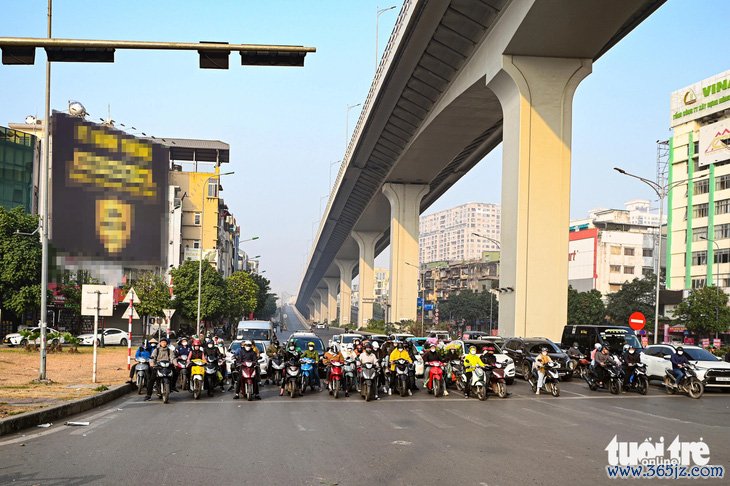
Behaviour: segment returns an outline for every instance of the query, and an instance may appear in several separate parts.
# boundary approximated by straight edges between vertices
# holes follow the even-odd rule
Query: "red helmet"
[[[195,346],[201,346],[201,341],[199,339],[195,338],[194,340],[193,338],[192,345]]]

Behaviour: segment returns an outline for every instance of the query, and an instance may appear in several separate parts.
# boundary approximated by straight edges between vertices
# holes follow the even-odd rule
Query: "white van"
[[[273,333],[273,324],[269,321],[250,320],[246,321],[240,321],[238,324],[236,334],[236,340],[270,341],[271,341]]]

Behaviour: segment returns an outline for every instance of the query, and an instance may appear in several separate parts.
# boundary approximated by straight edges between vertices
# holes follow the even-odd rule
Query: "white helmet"
[[[353,344],[349,344],[349,342],[346,346],[346,350],[349,351],[353,351],[354,349],[354,348]]]
[[[252,342],[250,340],[246,340],[243,344],[244,346],[249,345],[247,346],[252,346]]]
[[[376,341],[375,340],[372,344],[372,346],[373,350],[377,351],[379,348],[380,347],[378,342]]]
[[[602,348],[602,345],[599,343],[595,343],[594,348],[598,350]]]

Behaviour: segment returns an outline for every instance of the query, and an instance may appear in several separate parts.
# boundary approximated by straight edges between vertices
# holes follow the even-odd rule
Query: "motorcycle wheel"
[[[443,396],[443,387],[442,389],[443,384],[442,380],[435,378],[434,378],[432,382],[433,393],[435,397],[439,397]]]
[[[553,397],[559,397],[560,393],[560,390],[559,383],[556,382],[551,384],[551,393]]]
[[[370,387],[368,383],[363,383],[362,387],[361,388],[363,397],[368,403],[371,399]]]
[[[293,399],[296,395],[296,388],[292,382],[289,382],[287,386],[288,386],[289,390],[290,397]]]
[[[611,379],[609,382],[609,391],[611,394],[618,395],[620,392],[620,383],[615,379]]]
[[[456,387],[459,392],[463,392],[465,388],[464,385],[463,381],[459,378],[457,378],[456,385]]]
[[[170,384],[166,381],[162,383],[162,393],[163,403],[167,404],[169,402],[170,388]]]
[[[667,394],[673,395],[676,393],[676,389],[672,386],[671,381],[668,377],[664,377],[664,384]]]
[[[505,383],[499,382],[496,385],[497,390],[496,391],[497,395],[501,398],[505,398],[507,395],[507,389]]]
[[[338,380],[334,380],[334,388],[333,395],[335,399],[338,399],[339,397],[340,385],[340,381]]]
[[[597,389],[597,385],[590,378],[587,372],[584,372],[583,377],[591,391],[596,391]]]
[[[636,386],[638,392],[642,395],[646,395],[648,390],[648,378],[645,376],[641,376],[638,380]]]
[[[487,394],[486,389],[485,387],[481,385],[477,385],[476,388],[476,394],[477,398],[481,401],[483,401],[487,399]]]
[[[137,377],[136,383],[138,391],[138,395],[142,394],[145,382],[145,381],[142,375],[138,374]]]
[[[202,380],[196,380],[194,381],[193,392],[193,396],[195,400],[198,400],[200,397],[202,389]]]
[[[522,367],[522,374],[523,378],[525,381],[529,381],[531,373],[531,371],[529,365],[525,363]]]
[[[252,401],[253,399],[252,384],[248,383],[246,383],[245,388],[246,399],[249,401]]]
[[[704,387],[703,383],[693,377],[687,388],[689,396],[694,399],[699,399],[703,395],[704,391]]]
[[[401,379],[403,380],[399,380],[399,386],[400,396],[402,397],[406,397],[408,393],[408,387],[406,382],[405,379]]]

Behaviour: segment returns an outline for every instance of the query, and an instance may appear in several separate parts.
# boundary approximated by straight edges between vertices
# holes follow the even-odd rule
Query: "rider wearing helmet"
[[[487,366],[492,367],[497,363],[496,355],[494,354],[496,350],[494,346],[490,344],[483,347],[483,351],[481,357],[482,360]]]
[[[173,362],[173,352],[172,348],[168,346],[169,342],[167,338],[163,336],[160,340],[159,346],[154,349],[150,356],[150,368],[152,368],[161,361],[166,361]],[[144,400],[149,401],[155,386],[159,381],[158,373],[153,370],[147,384],[147,394]],[[173,382],[172,386],[172,390],[177,391],[175,388]]]
[[[469,354],[464,355],[463,359],[464,367],[464,372],[466,379],[464,394],[465,399],[469,397],[470,387],[472,376],[474,369],[478,366],[484,367],[485,365],[478,354],[476,346],[469,346]]]
[[[574,342],[572,346],[568,349],[567,353],[568,355],[571,359],[575,359],[577,360],[582,354],[579,347],[579,343],[578,342]]]
[[[411,358],[410,353],[406,350],[405,343],[400,340],[396,342],[396,346],[390,354],[389,358],[391,375],[391,381],[390,385],[391,389],[395,388],[396,374],[394,373],[396,364],[394,363],[401,358],[411,364],[413,363],[413,359]],[[409,390],[409,395],[413,395],[410,389]],[[391,392],[389,389],[389,395]]]
[[[594,367],[595,365],[595,360],[596,354],[600,352],[603,346],[599,343],[595,343],[594,348],[591,352],[591,366]]]
[[[285,363],[291,361],[299,362],[298,361],[302,353],[295,340],[290,340],[287,344],[285,348],[282,353],[283,360]],[[282,373],[282,380],[280,384],[280,396],[283,396],[285,389],[284,390],[286,376]]]
[[[178,346],[174,349],[173,356],[173,376],[172,380],[174,389],[178,379],[180,371],[178,364],[182,361],[184,365],[188,363],[189,354],[193,350],[189,345],[187,337],[182,337],[179,341]],[[187,389],[188,384],[186,380],[183,380],[183,390]]]
[[[539,395],[541,389],[544,384],[546,373],[545,368],[548,363],[552,362],[552,360],[548,353],[548,347],[542,347],[540,353],[536,356],[534,361],[533,366],[537,375],[537,381],[536,394]]]
[[[597,379],[600,385],[602,385],[606,375],[605,369],[611,359],[609,354],[610,348],[607,346],[602,346],[595,356],[595,360],[594,371]]]
[[[320,388],[320,381],[318,369],[318,366],[320,359],[319,353],[316,351],[314,342],[311,341],[307,343],[307,348],[302,354],[302,358],[308,358],[314,361],[313,365],[313,369],[312,380],[318,392]]]
[[[359,354],[358,360],[361,365],[364,365],[369,363],[373,364],[377,368],[379,368],[379,362],[377,357],[374,351],[374,347],[372,343],[369,342],[365,344],[363,353]],[[377,374],[376,376],[376,382],[374,387],[375,391],[375,398],[379,400],[378,391]],[[362,377],[360,376],[360,381],[359,385],[362,386]],[[348,396],[347,392],[345,396]]]
[[[149,361],[150,355],[150,351],[146,339],[138,348],[135,354],[135,360],[144,359]],[[136,372],[136,368],[137,364],[131,366],[129,375],[130,379],[127,383],[134,384],[133,380]],[[149,381],[149,371],[147,377],[147,381]]]
[[[245,362],[252,362],[258,371],[258,355],[251,340],[246,340],[238,350],[234,353],[234,357],[238,365]],[[261,374],[257,372],[256,377],[253,381],[253,385],[254,399],[260,400],[258,378]],[[240,379],[236,382],[235,389],[234,399],[238,399],[240,395],[241,383]]]
[[[689,360],[685,354],[683,347],[680,346],[676,348],[676,352],[672,355],[670,360],[672,365],[672,373],[674,376],[678,386],[684,377],[683,368],[690,364]]]
[[[353,359],[357,358],[357,357],[354,351],[354,347],[352,343],[347,343],[349,344],[344,345],[344,349],[342,353],[344,359]]]
[[[331,368],[331,362],[334,361],[340,362],[344,362],[343,356],[336,348],[333,343],[324,354],[322,359],[322,363],[325,367],[326,375],[325,384],[329,385],[330,372]]]
[[[628,349],[624,355],[623,365],[624,371],[624,389],[631,382],[631,378],[636,368],[636,365],[640,363],[640,353],[637,353],[635,348],[631,345],[627,345]]]
[[[431,366],[429,366],[429,362],[441,362],[442,360],[441,355],[437,351],[437,342],[430,342],[427,350],[423,353],[422,358],[424,365],[424,372],[423,387],[429,390],[430,382],[430,372]]]

